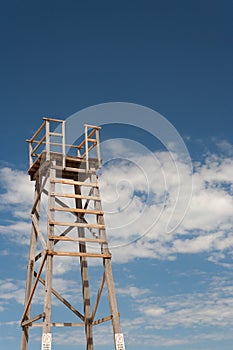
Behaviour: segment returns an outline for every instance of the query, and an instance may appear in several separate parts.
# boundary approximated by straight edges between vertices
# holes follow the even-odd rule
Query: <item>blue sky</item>
[[[191,158],[194,171],[191,175],[187,164],[176,158],[176,164],[182,171],[184,188],[193,179],[193,196],[187,215],[178,228],[169,235],[165,234],[164,226],[176,194],[177,184],[166,147],[162,147],[153,137],[145,136],[145,130],[135,133],[133,129],[110,125],[104,126],[101,134],[104,165],[100,176],[110,242],[114,242],[117,223],[121,221],[120,239],[126,242],[137,234],[143,235],[145,228],[137,223],[138,217],[148,222],[157,215],[165,190],[162,173],[166,174],[168,202],[157,226],[138,242],[121,249],[113,248],[114,275],[122,324],[127,349],[166,350],[231,349],[233,340],[232,331],[233,307],[232,256],[233,252],[232,221],[233,158],[232,119],[233,34],[232,15],[233,6],[231,1],[120,1],[116,2],[98,1],[48,1],[33,2],[17,0],[1,4],[0,19],[0,67],[1,115],[0,184],[1,208],[0,221],[1,258],[0,271],[0,341],[10,350],[19,348],[21,335],[19,323],[22,314],[30,224],[30,208],[32,201],[32,185],[27,179],[28,154],[26,141],[40,125],[42,116],[66,119],[78,111],[93,105],[117,101],[143,105],[160,113],[174,126],[185,142]],[[53,350],[85,348],[75,333],[66,328],[64,336],[60,330],[54,333]],[[67,290],[64,281],[71,274],[68,265],[57,267],[55,282],[73,299],[72,291]],[[101,326],[95,334],[102,350],[112,348],[109,329]],[[146,188],[140,168],[150,183],[151,202],[145,202]],[[34,331],[36,342],[32,349],[40,349],[40,334]],[[131,133],[139,144],[136,155]],[[121,208],[132,199],[127,210],[115,210]],[[127,163],[120,160],[127,152]],[[157,159],[151,168],[152,157]],[[139,120],[135,119],[134,125],[138,126]],[[110,161],[118,156],[118,162]],[[114,208],[116,215],[110,215]],[[66,343],[71,338],[71,345]]]

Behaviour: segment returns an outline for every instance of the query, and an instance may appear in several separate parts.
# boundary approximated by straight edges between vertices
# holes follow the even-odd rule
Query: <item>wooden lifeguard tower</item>
[[[84,125],[84,137],[80,143],[71,145],[66,144],[66,130],[65,121],[57,119],[43,118],[43,123],[30,140],[28,140],[30,165],[28,172],[32,181],[35,181],[35,190],[34,201],[31,212],[32,224],[27,272],[25,299],[24,309],[21,321],[22,333],[21,350],[29,350],[29,329],[35,327],[42,327],[42,350],[50,350],[52,342],[51,327],[85,327],[85,336],[86,350],[93,350],[93,327],[107,321],[111,321],[113,330],[113,342],[115,350],[125,350],[124,341],[120,329],[120,321],[114,286],[111,263],[111,255],[109,250],[98,182],[97,171],[101,164],[99,136],[100,127],[91,125]],[[82,294],[82,311],[78,310],[77,306],[73,304],[72,300],[68,300],[53,287],[54,260],[63,257],[76,259],[78,267],[81,273],[79,290],[73,292]],[[53,321],[53,310],[52,296],[54,296],[77,318],[76,322]],[[103,263],[98,265],[102,270],[100,279],[95,296],[91,296],[89,270],[88,263],[90,259],[97,259]],[[102,295],[103,288],[106,288],[109,307],[109,314],[99,319],[96,317]],[[32,315],[32,308],[35,294],[39,285],[43,285],[43,301],[41,305],[41,312]],[[42,213],[41,209],[42,205],[47,209]],[[47,222],[43,227],[42,222]],[[74,274],[74,279],[78,277]]]

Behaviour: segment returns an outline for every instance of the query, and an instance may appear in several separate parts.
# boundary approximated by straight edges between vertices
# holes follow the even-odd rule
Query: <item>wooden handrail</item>
[[[65,161],[66,153],[67,149],[73,149],[77,151],[77,157],[79,158],[86,159],[87,163],[87,171],[89,166],[88,161],[89,154],[93,148],[97,147],[97,156],[100,165],[99,140],[99,131],[102,127],[87,124],[83,125],[85,126],[84,140],[78,145],[71,145],[65,143],[65,121],[58,119],[49,118],[43,117],[43,123],[39,128],[34,134],[30,140],[26,140],[29,144],[29,152],[30,168],[42,153],[42,152],[46,151],[46,159],[48,160],[50,156],[50,147],[53,146],[58,147],[62,147],[60,152],[63,156],[63,167],[65,167]],[[62,123],[62,131],[58,133],[50,130],[50,122]],[[50,142],[50,136],[57,136],[61,137],[61,142]],[[43,145],[45,146],[39,154],[35,152]],[[36,139],[43,130],[44,130],[44,134],[40,139]],[[82,149],[82,154],[80,152]]]

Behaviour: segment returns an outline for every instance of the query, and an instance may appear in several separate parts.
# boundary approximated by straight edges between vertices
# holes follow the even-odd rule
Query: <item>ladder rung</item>
[[[50,181],[52,183],[57,183],[73,185],[77,185],[91,187],[99,187],[98,183],[85,182],[81,181],[66,180],[60,179],[51,178]]]
[[[50,225],[65,226],[75,227],[90,228],[105,229],[105,225],[97,224],[84,223],[70,222],[61,222],[53,221],[49,221],[49,223]]]
[[[48,238],[49,240],[62,241],[80,242],[98,243],[107,243],[107,241],[106,239],[92,238],[82,237],[74,238],[66,236],[49,236]]]
[[[61,193],[53,192],[52,191],[51,196],[63,197],[67,198],[71,198],[84,199],[88,200],[101,201],[101,198],[96,196],[92,196],[82,195],[75,194]]]
[[[55,165],[50,167],[53,169],[63,171],[70,171],[80,173],[87,173],[86,169],[74,168],[68,167],[64,167],[64,169],[62,165],[58,166],[60,165]]]
[[[87,138],[88,141],[91,142],[97,143],[97,140],[92,138]]]
[[[64,135],[60,133],[50,132],[49,133],[50,136],[56,136],[61,137]]]
[[[87,173],[87,170],[85,169],[76,168],[70,167],[65,167],[64,170],[65,171],[75,172],[80,173]]]
[[[99,210],[94,210],[78,208],[74,208],[60,207],[51,207],[50,210],[57,211],[73,212],[77,213],[94,214],[99,215],[103,215],[103,211]]]
[[[73,252],[61,251],[57,251],[49,250],[48,253],[48,255],[65,256],[77,256],[84,257],[101,258],[111,258],[111,254],[109,253],[97,253],[79,252]]]
[[[54,322],[49,325],[52,327],[71,327],[69,326],[76,327],[83,327],[83,323],[67,322],[62,323],[56,322]]]

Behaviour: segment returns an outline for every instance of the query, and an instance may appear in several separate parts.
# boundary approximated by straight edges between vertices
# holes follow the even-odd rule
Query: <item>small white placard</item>
[[[116,349],[119,350],[125,350],[124,338],[123,333],[116,333],[115,336]]]
[[[52,334],[50,333],[43,333],[42,338],[42,348],[40,349],[45,350],[51,350],[52,336]]]

